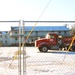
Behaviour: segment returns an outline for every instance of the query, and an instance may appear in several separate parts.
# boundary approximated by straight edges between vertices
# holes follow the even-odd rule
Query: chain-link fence
[[[57,40],[58,40],[56,36],[53,37],[53,34],[56,34],[60,36],[60,35],[64,36],[63,39],[66,36],[70,36],[71,38],[70,29],[68,28],[69,24],[70,26],[74,24],[75,22],[73,21],[2,21],[0,22],[1,26],[3,23],[5,27],[8,25],[12,26],[11,27],[11,29],[7,31],[0,31],[0,75],[31,75],[75,75],[75,71],[74,73],[75,67],[75,52],[72,51],[72,50],[68,52],[67,50],[68,48],[65,49],[63,46],[62,50],[59,50],[59,45],[57,44]],[[48,39],[44,36],[49,32],[50,32],[52,36],[52,37],[49,38],[49,42]],[[38,46],[36,47],[35,43],[37,43],[37,41],[35,40],[40,40],[40,42]],[[47,47],[48,42],[52,45],[49,45],[50,48]],[[70,42],[69,44],[71,43],[72,39],[69,38]],[[43,49],[42,45],[46,45]],[[48,48],[48,51],[45,50]],[[41,39],[43,40],[41,43]],[[55,42],[56,40],[56,43],[52,43]],[[54,38],[54,42],[53,40]],[[8,23],[10,24],[7,24]],[[7,37],[8,36],[10,37]],[[47,41],[44,41],[45,40]]]

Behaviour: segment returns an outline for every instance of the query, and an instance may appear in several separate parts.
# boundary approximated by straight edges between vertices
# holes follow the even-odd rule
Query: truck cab
[[[47,36],[46,37],[35,41],[35,47],[38,47],[39,51],[42,52],[46,52],[51,49],[51,46],[56,46],[57,44],[58,35],[55,33],[49,33],[45,35]]]

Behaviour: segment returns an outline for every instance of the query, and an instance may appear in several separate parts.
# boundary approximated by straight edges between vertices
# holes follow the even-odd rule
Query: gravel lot
[[[75,75],[75,52],[68,52],[67,55],[65,51],[54,50],[51,50],[46,53],[40,52],[39,51],[37,48],[33,47],[27,47],[25,48],[27,56],[26,61],[26,75]],[[19,49],[16,47],[0,47],[0,75],[18,75],[18,59],[14,60],[13,63],[11,59],[15,54],[15,52]],[[12,62],[11,66],[9,68],[9,66],[11,62]],[[65,57],[65,61],[64,59]]]

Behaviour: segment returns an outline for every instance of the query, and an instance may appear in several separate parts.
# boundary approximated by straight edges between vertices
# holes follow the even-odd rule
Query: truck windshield
[[[52,35],[47,34],[45,38],[50,39],[50,38],[54,38],[54,36]]]

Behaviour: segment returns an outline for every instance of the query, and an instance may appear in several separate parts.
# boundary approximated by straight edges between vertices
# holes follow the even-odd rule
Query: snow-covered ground
[[[43,53],[39,52],[37,48],[33,47],[27,47],[25,48],[27,55],[25,55],[29,57],[26,58],[26,75],[75,75],[75,52],[68,52],[67,55],[65,51],[51,50],[46,53]],[[12,62],[12,57],[14,56],[16,51],[18,51],[18,47],[0,47],[0,75],[19,75],[18,66],[18,59],[17,59]],[[65,61],[64,59],[65,57]]]

